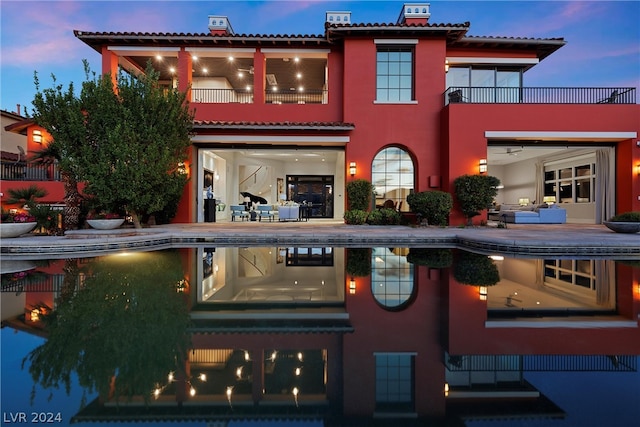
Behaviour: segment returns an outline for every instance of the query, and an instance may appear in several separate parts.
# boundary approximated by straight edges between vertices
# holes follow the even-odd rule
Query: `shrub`
[[[367,211],[370,207],[373,189],[371,182],[363,179],[357,179],[346,184],[347,199],[348,205],[348,210],[360,210]]]
[[[371,248],[346,248],[346,263],[345,270],[347,274],[353,277],[365,277],[371,274]]]
[[[448,222],[448,218],[453,205],[452,197],[450,193],[441,191],[425,191],[407,195],[407,201],[412,211],[422,218],[427,220],[427,223],[431,225],[446,226]]]
[[[622,213],[614,216],[609,220],[612,222],[640,222],[640,211],[630,211],[628,212]]]
[[[454,182],[455,195],[463,214],[467,219],[467,224],[471,226],[473,217],[479,215],[481,211],[488,208],[497,194],[497,187],[500,183],[499,179],[495,177],[486,175],[463,175],[456,178]]]
[[[407,257],[407,262],[417,265],[421,265],[437,269],[451,267],[453,260],[453,254],[451,249],[441,248],[411,248]]]
[[[345,211],[343,218],[344,218],[346,224],[357,225],[361,225],[366,223],[368,212],[364,210],[355,209],[353,210],[349,210]]]
[[[491,286],[497,284],[500,280],[499,272],[496,266],[491,259],[484,255],[463,251],[459,251],[458,255],[453,265],[453,273],[455,280],[462,284],[478,286]]]
[[[366,221],[368,224],[375,225],[396,225],[400,224],[402,218],[400,213],[393,209],[387,208],[382,208],[369,212]]]

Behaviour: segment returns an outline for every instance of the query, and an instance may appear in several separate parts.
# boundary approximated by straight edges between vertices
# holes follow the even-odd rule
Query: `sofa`
[[[507,223],[524,224],[561,224],[566,223],[566,209],[560,208],[555,205],[547,206],[546,204],[539,205],[529,205],[525,206],[511,205],[502,205],[499,210],[489,213],[489,219]]]
[[[293,205],[291,206],[278,206],[278,217],[279,221],[283,221],[292,220],[299,221],[299,205]]]

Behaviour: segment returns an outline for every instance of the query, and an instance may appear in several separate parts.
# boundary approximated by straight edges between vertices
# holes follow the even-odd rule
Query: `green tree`
[[[46,164],[58,163],[64,190],[64,229],[77,229],[79,224],[81,196],[78,189],[77,166],[76,161],[78,154],[78,150],[84,140],[84,120],[80,106],[79,100],[74,93],[75,89],[72,82],[65,91],[62,85],[56,84],[56,78],[52,75],[54,87],[40,91],[40,85],[37,73],[34,73],[34,79],[36,94],[32,103],[34,109],[32,118],[36,124],[42,127],[52,136],[53,140],[41,150],[37,152],[30,158],[30,162]]]
[[[79,383],[88,393],[97,392],[101,399],[128,400],[138,395],[148,400],[157,384],[166,383],[167,373],[183,369],[187,350],[190,346],[188,306],[183,294],[177,292],[185,276],[179,253],[175,251],[152,253],[133,254],[135,261],[114,256],[96,258],[78,267],[76,262],[65,263],[65,291],[57,300],[56,308],[43,316],[48,339],[24,358],[23,365],[28,364],[31,377],[44,388],[55,389],[64,387],[69,394],[73,373],[77,374]],[[77,288],[79,272],[85,277],[82,287]]]
[[[79,97],[74,97],[72,84],[66,92],[60,86],[36,94],[34,120],[51,133],[59,149],[61,170],[67,170],[86,183],[85,193],[95,198],[105,210],[119,211],[124,209],[132,216],[135,226],[140,227],[140,218],[144,215],[172,211],[173,215],[187,179],[184,163],[188,157],[193,117],[184,92],[163,88],[158,82],[159,74],[149,65],[141,76],[132,76],[122,73],[117,76],[117,88],[113,83],[111,74],[95,77],[85,61],[86,80],[82,85]]]
[[[500,183],[499,179],[495,177],[486,175],[464,175],[457,177],[454,181],[454,189],[456,198],[463,214],[467,219],[467,224],[472,226],[472,218],[480,214],[480,211],[488,208],[497,194],[497,188]]]
[[[139,216],[163,211],[167,208],[174,208],[187,181],[187,175],[183,165],[187,159],[194,114],[189,109],[185,93],[161,87],[158,81],[159,75],[149,64],[143,75],[136,77],[123,74],[118,75],[117,91],[113,86],[111,76],[107,75],[84,82],[81,93],[81,103],[85,117],[86,139],[78,159],[83,179],[87,181],[86,193],[95,196],[105,207],[116,210],[123,206],[133,218],[136,227],[140,227]]]

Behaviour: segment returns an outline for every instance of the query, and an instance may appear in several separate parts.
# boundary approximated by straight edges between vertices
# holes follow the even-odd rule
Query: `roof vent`
[[[235,34],[228,19],[226,16],[210,15],[208,18],[209,22],[208,27],[212,35],[213,34]]]
[[[333,24],[351,24],[351,11],[326,11],[326,23]]]
[[[405,3],[397,23],[404,24],[426,24],[430,16],[430,3]]]

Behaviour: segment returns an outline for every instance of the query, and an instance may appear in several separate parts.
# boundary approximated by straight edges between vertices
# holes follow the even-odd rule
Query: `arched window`
[[[387,147],[379,152],[375,157],[372,164],[372,183],[375,189],[377,207],[381,207],[389,200],[391,200],[396,210],[408,212],[410,210],[406,200],[407,195],[413,192],[414,188],[414,165],[413,160],[407,151],[399,147]]]
[[[399,310],[405,308],[413,299],[415,290],[414,285],[414,267],[412,263],[407,262],[406,255],[401,248],[372,248],[372,260],[371,281],[372,293],[377,303],[389,310]]]

